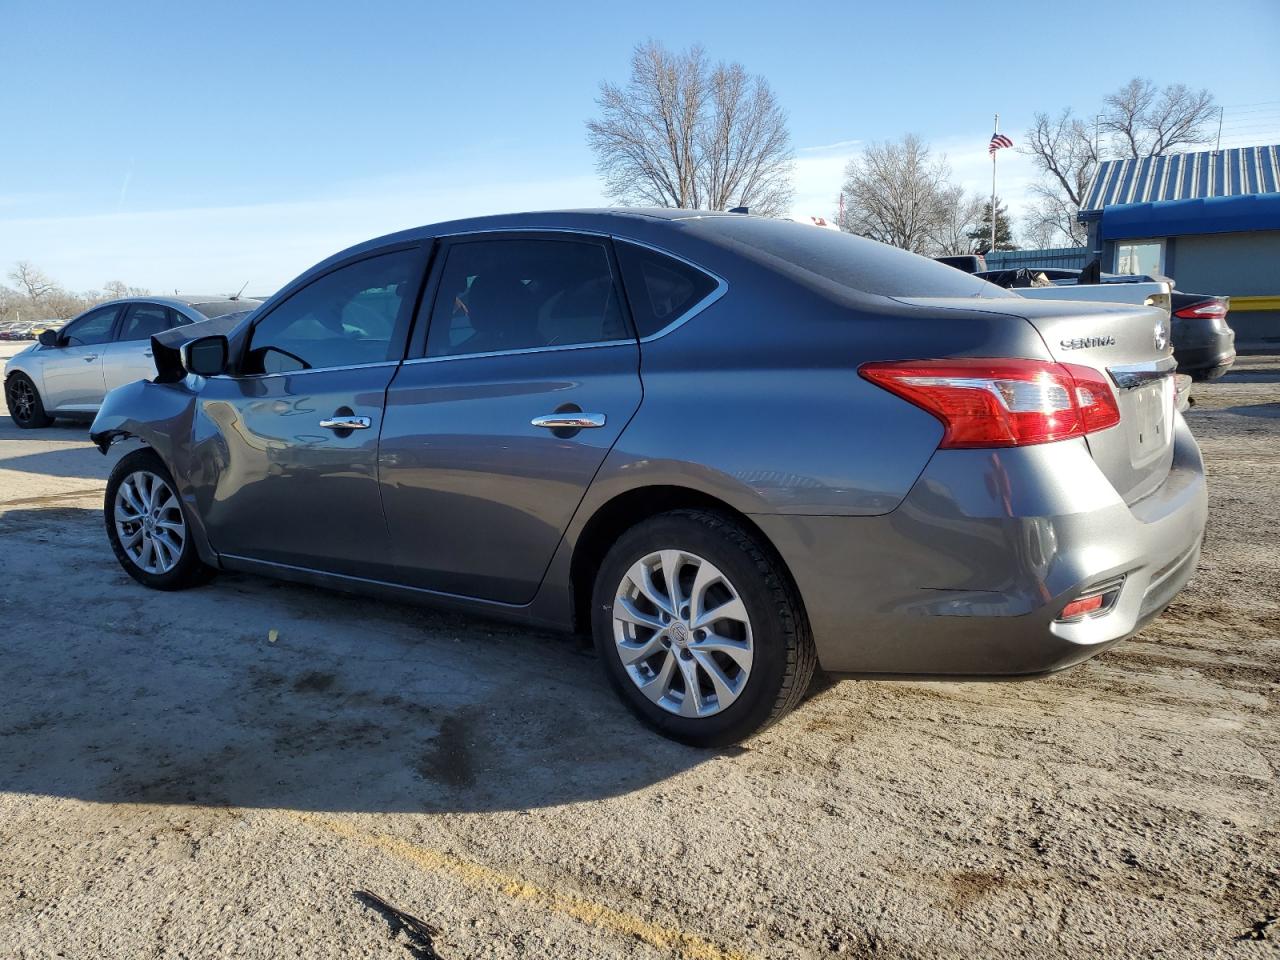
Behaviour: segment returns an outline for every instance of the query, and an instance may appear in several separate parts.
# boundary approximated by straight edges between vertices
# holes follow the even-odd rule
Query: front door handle
[[[372,422],[370,418],[361,416],[336,416],[319,421],[319,427],[335,430],[353,430],[368,429]]]
[[[98,358],[97,355],[89,355],[82,358],[85,362],[93,362]]]
[[[569,412],[565,412],[536,417],[531,420],[532,426],[550,429],[579,429],[604,427],[606,423],[606,415],[597,413]]]

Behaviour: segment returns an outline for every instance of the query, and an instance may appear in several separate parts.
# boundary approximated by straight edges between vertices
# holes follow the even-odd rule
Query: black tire
[[[207,582],[215,571],[201,561],[194,543],[191,521],[186,507],[176,493],[177,489],[170,472],[160,457],[152,449],[138,449],[122,457],[111,472],[107,485],[104,503],[104,518],[107,534],[113,553],[126,572],[144,586],[165,591],[186,589]],[[132,476],[146,472],[160,478],[172,492],[176,506],[170,509],[180,511],[185,530],[178,558],[171,568],[158,573],[143,569],[127,552],[121,541],[115,517],[115,509],[120,489]]]
[[[15,372],[6,381],[5,399],[12,419],[16,426],[23,429],[35,429],[48,427],[53,424],[55,418],[47,414],[38,391],[34,384],[27,375],[21,372]]]
[[[816,667],[816,652],[802,604],[781,560],[771,548],[727,516],[704,510],[684,509],[657,515],[626,531],[608,552],[599,569],[593,591],[592,630],[596,648],[609,681],[622,700],[643,722],[671,739],[703,748],[735,744],[756,734],[796,707],[805,695]],[[702,717],[682,717],[662,707],[643,694],[624,667],[614,635],[613,605],[617,591],[634,563],[664,548],[688,551],[716,566],[734,586],[751,620],[753,658],[745,684],[735,701],[717,713]]]

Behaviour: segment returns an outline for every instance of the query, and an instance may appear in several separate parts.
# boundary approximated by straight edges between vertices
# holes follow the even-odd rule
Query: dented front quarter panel
[[[200,492],[204,479],[194,455],[201,445],[196,442],[198,437],[216,433],[208,423],[202,431],[196,421],[205,419],[199,412],[198,391],[192,381],[197,378],[189,377],[179,383],[163,383],[137,381],[117,388],[107,393],[90,429],[90,438],[104,455],[116,441],[133,438],[153,449],[167,466],[186,509],[185,513],[199,554],[203,561],[213,566],[220,566],[217,555],[209,542],[199,506]]]

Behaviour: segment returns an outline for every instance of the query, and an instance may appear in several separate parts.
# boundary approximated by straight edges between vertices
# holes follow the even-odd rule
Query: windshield
[[[694,230],[722,244],[726,239],[737,252],[775,267],[791,268],[864,293],[889,297],[967,297],[1006,298],[1016,295],[955,268],[909,252],[850,234],[791,222],[748,216],[719,216],[688,222]]]

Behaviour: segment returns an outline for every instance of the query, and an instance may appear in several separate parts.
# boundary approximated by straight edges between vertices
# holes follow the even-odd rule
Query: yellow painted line
[[[1231,296],[1229,308],[1230,312],[1245,311],[1280,311],[1280,296],[1251,296],[1247,297]]]
[[[344,840],[378,851],[432,873],[445,875],[473,890],[493,893],[570,918],[618,936],[637,939],[656,948],[669,951],[691,960],[756,960],[752,955],[736,950],[727,950],[700,936],[672,927],[666,927],[573,894],[543,888],[510,874],[440,851],[385,834],[364,831],[342,820],[313,814],[283,811],[304,824],[324,830]]]

